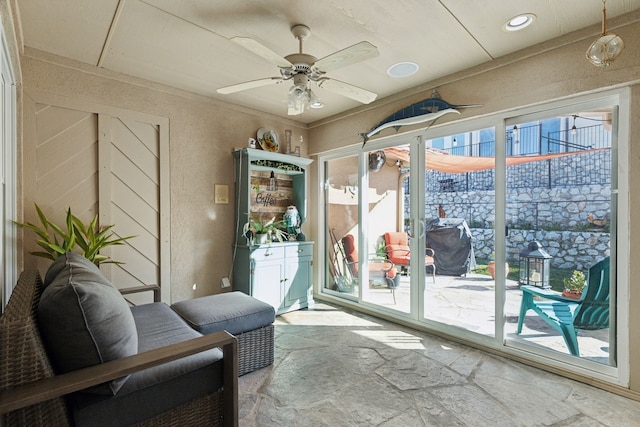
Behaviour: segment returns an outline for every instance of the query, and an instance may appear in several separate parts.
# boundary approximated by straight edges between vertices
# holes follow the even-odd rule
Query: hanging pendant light
[[[606,29],[606,0],[603,0],[602,23],[602,32],[599,38],[594,41],[587,50],[586,55],[590,62],[597,66],[606,67],[610,65],[620,54],[624,47],[624,42],[617,34],[607,34]]]

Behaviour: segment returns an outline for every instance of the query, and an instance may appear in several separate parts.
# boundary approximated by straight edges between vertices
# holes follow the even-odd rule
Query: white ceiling
[[[305,24],[311,28],[311,35],[304,43],[304,52],[320,58],[364,40],[376,45],[380,53],[378,57],[330,72],[328,76],[377,93],[380,99],[433,80],[592,25],[595,37],[599,34],[602,0],[241,0],[17,0],[23,40],[26,46],[110,70],[145,79],[244,106],[286,117],[288,82],[227,95],[217,94],[216,89],[241,82],[280,75],[275,65],[228,40],[235,36],[249,37],[257,40],[283,56],[298,52],[298,43],[289,31],[293,24]],[[326,104],[324,109],[306,111],[293,119],[308,123],[358,107],[360,103],[320,88],[313,88]],[[502,26],[510,17],[527,12],[538,16],[533,25],[519,32],[504,32]],[[607,19],[640,9],[640,0],[608,0]],[[391,78],[385,71],[399,61],[414,61],[420,66],[419,72],[409,78]]]

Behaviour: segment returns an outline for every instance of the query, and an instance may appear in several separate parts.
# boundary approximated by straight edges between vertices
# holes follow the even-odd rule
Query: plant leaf
[[[35,206],[39,218],[42,224],[45,229],[48,227],[49,222],[44,213],[41,209],[36,203]]]
[[[33,231],[41,238],[48,241],[49,239],[49,235],[47,231],[31,223],[23,223],[15,222],[15,224]]]
[[[84,224],[77,216],[73,215],[70,206],[66,211],[65,219],[67,230],[65,231],[59,226],[49,221],[40,207],[35,203],[36,210],[39,218],[42,223],[42,228],[31,223],[13,223],[30,230],[37,234],[36,244],[47,252],[32,252],[33,255],[53,260],[60,254],[71,252],[77,246],[83,250],[82,255],[97,265],[104,262],[118,264],[122,264],[122,262],[115,261],[106,256],[99,253],[102,248],[114,245],[122,245],[127,240],[136,236],[119,237],[111,231],[114,226],[110,225],[102,227],[99,224],[99,214],[95,215],[88,224]]]
[[[55,258],[51,253],[45,252],[37,252],[33,251],[28,253],[31,254],[31,255],[48,259],[53,260],[55,260]]]
[[[75,226],[76,230],[80,232],[80,234],[87,235],[85,227],[81,220],[77,217],[76,216],[72,216],[72,219]]]
[[[48,247],[52,249],[54,251],[60,254],[63,254],[69,251],[62,247],[58,245],[50,244],[48,244]]]

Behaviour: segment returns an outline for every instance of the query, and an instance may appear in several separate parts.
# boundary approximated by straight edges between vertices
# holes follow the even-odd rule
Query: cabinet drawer
[[[309,244],[303,244],[305,245],[291,246],[286,247],[285,252],[285,258],[302,257],[312,257],[313,253],[313,245]]]
[[[284,247],[260,247],[251,252],[251,258],[256,261],[262,261],[274,259],[280,259],[284,258]]]

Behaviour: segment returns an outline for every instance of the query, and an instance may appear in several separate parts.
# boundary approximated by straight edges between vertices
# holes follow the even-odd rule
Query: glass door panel
[[[505,244],[511,268],[518,271],[517,285],[507,289],[505,334],[510,342],[533,347],[541,351],[553,351],[608,365],[615,366],[615,334],[610,314],[615,312],[610,294],[615,295],[615,283],[612,279],[610,265],[615,265],[612,236],[615,236],[616,202],[612,190],[615,180],[614,169],[612,121],[615,110],[601,108],[544,117],[534,117],[509,124],[506,130],[507,151],[518,155],[507,159],[506,202],[506,219],[509,230]],[[565,288],[576,288],[583,293],[567,292]]]
[[[405,223],[408,217],[409,194],[405,193],[410,161],[408,144],[367,152],[368,189],[366,194],[367,208],[361,211],[367,216],[365,223],[366,242],[361,245],[365,255],[361,256],[361,269],[368,277],[367,284],[363,286],[362,299],[368,303],[407,313],[411,312],[411,286],[412,272],[409,265],[411,257],[408,235],[405,228]]]
[[[495,128],[485,128],[450,135],[426,141],[425,158],[425,200],[424,204],[425,224],[426,269],[424,304],[424,319],[443,323],[488,336],[495,335],[495,307],[497,280],[505,280],[505,271],[494,274],[495,256],[494,224],[495,220]]]
[[[336,159],[325,162],[325,175],[327,184],[325,188],[325,210],[326,232],[325,253],[326,269],[325,291],[334,292],[339,296],[349,298],[357,298],[359,294],[359,272],[357,250],[357,240],[359,223],[358,218],[359,190],[358,167],[358,156],[349,156],[342,158]]]

